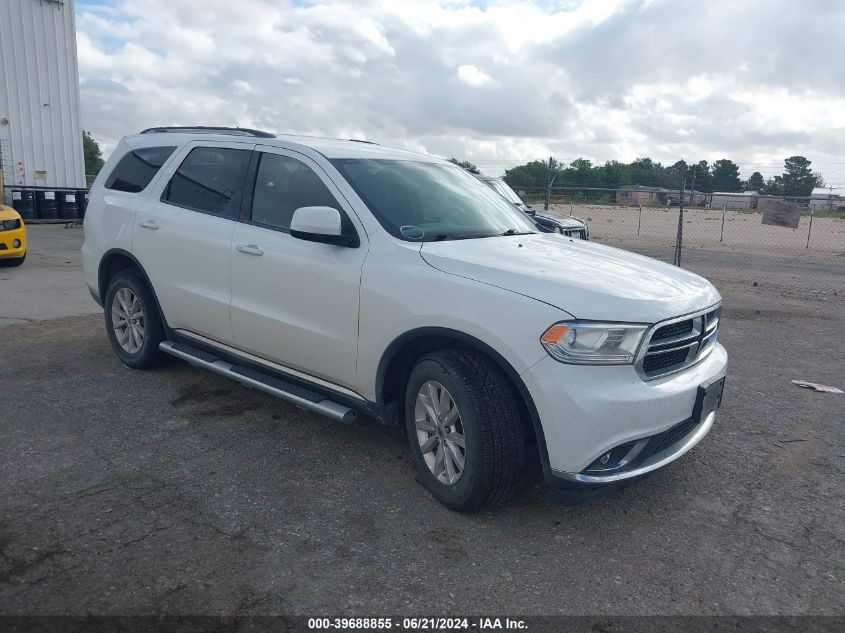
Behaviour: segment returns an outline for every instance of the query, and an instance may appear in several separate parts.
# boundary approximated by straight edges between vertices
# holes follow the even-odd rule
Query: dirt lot
[[[811,255],[826,257],[833,255],[845,257],[845,218],[813,217],[811,231],[809,216],[802,216],[797,229],[762,224],[762,212],[729,210],[724,213],[724,229],[722,225],[723,211],[715,209],[687,208],[684,212],[684,240],[688,246],[717,248],[726,252],[739,250],[766,253],[775,250],[798,256]],[[674,243],[677,226],[678,207],[643,207],[640,213],[639,207],[588,205],[551,204],[550,211],[578,216],[589,223],[592,235],[604,240],[615,241],[637,237],[639,228],[640,237],[659,240],[667,237]]]
[[[747,282],[719,283],[725,300],[721,338],[732,356],[724,404],[712,433],[691,453],[648,479],[596,503],[568,508],[551,505],[540,482],[537,463],[528,466],[525,482],[509,505],[476,515],[458,515],[435,503],[417,479],[400,433],[368,422],[345,427],[177,362],[155,371],[136,372],[122,366],[109,349],[99,314],[0,326],[0,614],[427,614],[465,613],[566,614],[845,614],[845,396],[817,393],[791,386],[796,377],[845,387],[844,294],[820,293],[803,281],[785,287]],[[60,245],[72,254],[74,234]],[[836,280],[838,272],[826,269],[817,274]],[[7,307],[8,295],[0,291],[0,306]]]

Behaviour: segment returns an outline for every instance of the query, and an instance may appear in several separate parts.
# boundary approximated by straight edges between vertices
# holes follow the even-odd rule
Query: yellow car
[[[12,208],[0,204],[0,266],[18,266],[24,262],[26,255],[26,230],[23,220],[18,212]]]

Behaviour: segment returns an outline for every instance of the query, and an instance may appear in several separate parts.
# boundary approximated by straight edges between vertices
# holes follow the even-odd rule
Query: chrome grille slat
[[[704,359],[714,347],[717,336],[721,306],[717,306],[657,323],[647,333],[636,363],[636,369],[643,380],[651,380],[680,371]],[[685,349],[687,354],[682,354]]]
[[[649,348],[655,350],[655,354],[658,351],[667,351],[686,344],[698,342],[701,333],[697,333],[693,336],[687,335],[673,339],[663,339],[650,345]]]
[[[683,345],[678,345],[653,351],[649,351],[645,353],[645,357],[658,355],[683,349],[688,348],[695,346],[699,344],[699,338],[694,341]]]

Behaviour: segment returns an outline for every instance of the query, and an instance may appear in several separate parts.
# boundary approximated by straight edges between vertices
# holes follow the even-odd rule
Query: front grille
[[[579,239],[586,240],[586,229],[581,229],[575,228],[577,229],[563,229],[563,233],[568,237]]]
[[[647,339],[646,346],[636,366],[642,378],[650,380],[681,370],[704,358],[711,351],[717,340],[720,307],[718,307],[656,325]]]
[[[659,340],[690,333],[693,329],[693,319],[689,319],[661,327],[655,331],[651,338],[652,342]]]
[[[686,347],[681,349],[645,357],[643,364],[643,370],[646,372],[654,372],[684,362],[687,358],[689,351]]]
[[[699,422],[690,418],[661,434],[653,438],[654,446],[649,446],[651,454],[660,452],[672,446],[683,439],[693,431]]]

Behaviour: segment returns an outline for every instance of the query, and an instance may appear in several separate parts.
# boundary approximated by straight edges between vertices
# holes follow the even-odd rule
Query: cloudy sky
[[[765,175],[781,172],[784,156],[805,154],[831,185],[845,185],[845,3],[840,0],[503,0],[499,1],[359,0],[75,0],[84,125],[109,151],[121,136],[158,124],[238,125],[275,131],[373,140],[384,144],[469,159],[491,174],[527,160],[552,155],[567,162],[582,156],[598,162],[648,156],[665,163],[730,158],[739,163],[744,177],[757,169]]]

